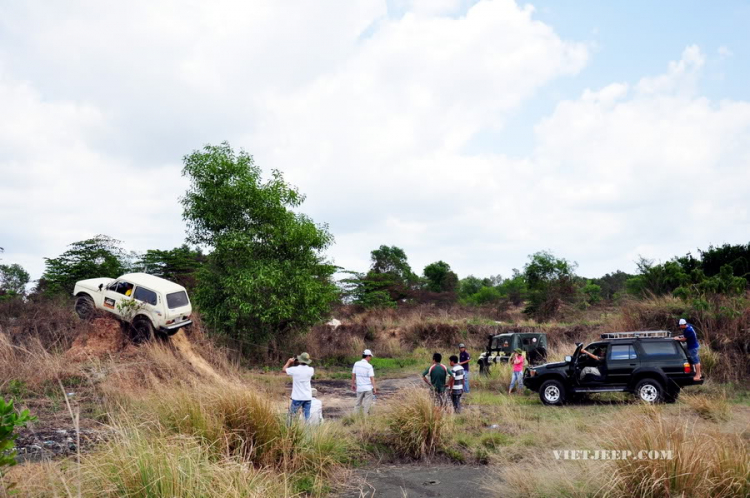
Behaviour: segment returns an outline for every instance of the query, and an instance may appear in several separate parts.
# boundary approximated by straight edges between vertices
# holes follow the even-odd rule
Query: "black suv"
[[[589,393],[616,392],[630,392],[643,401],[653,403],[664,401],[673,403],[683,386],[703,384],[703,380],[695,381],[693,367],[689,362],[683,344],[672,339],[670,333],[665,331],[602,333],[602,340],[590,344],[582,351],[583,343],[578,343],[574,354],[566,357],[564,362],[552,363],[524,369],[524,385],[533,391],[539,392],[542,403],[550,405],[561,405],[568,399],[580,398]]]

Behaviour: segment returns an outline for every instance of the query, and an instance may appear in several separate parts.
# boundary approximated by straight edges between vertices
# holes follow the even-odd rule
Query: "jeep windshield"
[[[179,291],[171,294],[167,294],[167,303],[169,309],[174,309],[183,307],[188,305],[189,303],[187,295],[185,291]]]

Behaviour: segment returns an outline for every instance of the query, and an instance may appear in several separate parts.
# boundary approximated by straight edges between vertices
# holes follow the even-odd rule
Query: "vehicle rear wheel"
[[[560,405],[564,403],[565,399],[565,389],[561,382],[556,380],[547,380],[541,386],[539,392],[542,403],[548,405]]]
[[[88,320],[93,316],[95,309],[94,300],[89,296],[84,294],[77,297],[74,308],[76,313],[80,319],[84,320]]]
[[[659,381],[652,379],[644,379],[639,381],[635,389],[635,394],[641,401],[652,404],[660,402],[664,399],[664,389],[662,385]]]
[[[131,325],[131,341],[135,344],[142,344],[151,340],[154,336],[154,331],[153,326],[149,320],[145,318],[136,318]]]

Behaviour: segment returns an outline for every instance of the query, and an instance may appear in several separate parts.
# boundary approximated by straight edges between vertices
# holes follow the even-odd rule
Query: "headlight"
[[[535,376],[536,374],[536,370],[532,369],[529,370],[529,375],[531,376]]]

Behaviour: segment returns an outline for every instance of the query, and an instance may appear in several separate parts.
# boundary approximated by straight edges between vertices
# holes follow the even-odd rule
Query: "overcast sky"
[[[302,209],[317,222],[328,223],[337,241],[327,254],[346,269],[366,271],[371,250],[382,244],[402,246],[417,273],[436,259],[447,261],[460,276],[509,275],[512,268],[522,268],[529,254],[545,249],[579,264],[579,274],[592,277],[618,270],[633,272],[638,255],[662,261],[709,245],[750,242],[750,4],[744,1],[539,1],[524,5],[508,0],[211,1],[0,1],[0,241],[2,264],[19,263],[38,279],[46,257],[57,257],[69,244],[101,233],[122,240],[127,250],[168,249],[182,244],[185,234],[179,201],[188,183],[181,177],[182,157],[205,144],[226,141],[249,152],[265,170],[278,169],[308,197]]]

